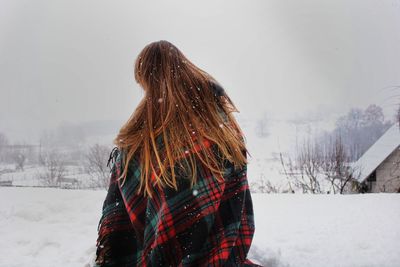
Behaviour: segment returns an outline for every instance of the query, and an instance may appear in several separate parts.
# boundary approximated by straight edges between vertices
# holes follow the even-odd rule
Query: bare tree
[[[90,147],[85,160],[85,167],[84,165],[86,171],[91,177],[94,187],[98,187],[107,189],[108,187],[110,171],[109,167],[107,167],[107,162],[110,150],[109,147],[97,144],[93,145],[95,146]]]
[[[321,193],[320,178],[318,175],[320,167],[319,168],[318,159],[314,153],[312,153],[316,151],[307,146],[302,147],[301,153],[295,155],[295,159],[294,161],[290,155],[285,159],[282,157],[281,163],[285,174],[288,180],[288,183],[298,189],[301,189],[303,193],[313,193],[311,194]]]
[[[330,142],[326,142],[326,138],[309,138],[305,140],[295,153],[294,160],[289,155],[285,160],[281,153],[281,163],[283,171],[287,178],[290,188],[292,183],[296,188],[301,189],[303,193],[310,193],[314,194],[325,193],[344,193],[353,191],[354,172],[352,167],[349,162],[349,157],[340,136],[337,136],[334,140],[330,140]]]
[[[254,182],[251,184],[251,188],[254,192],[259,193],[278,193],[282,192],[281,187],[277,186],[273,184],[268,180],[266,178],[264,175],[261,175],[260,179],[258,181]]]
[[[15,170],[19,170],[23,171],[27,158],[27,157],[29,150],[29,145],[23,144],[14,144],[9,146],[8,145],[8,149],[7,153],[8,153],[10,157],[9,158],[14,165],[15,163]]]
[[[300,172],[296,181],[297,186],[302,188],[303,192],[314,193],[322,193],[320,180],[319,178],[320,168],[322,164],[322,155],[320,145],[316,142],[312,142],[309,137],[302,145],[296,155],[295,159],[296,164],[295,168]]]
[[[42,160],[45,168],[42,172],[38,173],[38,176],[46,186],[52,186],[50,187],[60,186],[61,181],[65,178],[66,173],[66,169],[65,162],[61,153],[60,153],[55,150],[50,151],[42,155]]]
[[[26,157],[22,152],[18,152],[13,154],[13,159],[15,163],[15,169],[23,171],[24,170],[25,160],[26,162]]]
[[[333,193],[338,193],[342,194],[347,191],[351,191],[351,182],[354,178],[354,174],[353,167],[349,164],[350,158],[345,148],[340,135],[337,136],[327,144],[323,152],[322,170],[326,179],[328,180],[331,186]]]
[[[292,193],[295,193],[295,191],[292,184],[292,181],[294,177],[293,175],[294,171],[292,162],[289,156],[289,162],[287,165],[285,162],[282,153],[279,153],[280,161],[283,171],[284,174],[287,179],[288,185],[288,190],[285,191]],[[287,167],[291,168],[288,171]]]

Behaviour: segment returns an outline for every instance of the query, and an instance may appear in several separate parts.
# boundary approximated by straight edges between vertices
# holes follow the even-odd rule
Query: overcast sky
[[[0,130],[18,138],[36,134],[46,127],[53,127],[64,121],[79,122],[94,120],[126,120],[134,110],[143,94],[133,78],[133,63],[138,53],[149,42],[164,39],[172,42],[193,62],[214,76],[227,90],[245,118],[258,118],[265,111],[277,118],[285,119],[316,112],[324,116],[343,113],[353,106],[364,107],[372,102],[385,107],[386,115],[391,116],[399,99],[400,90],[392,87],[400,85],[400,0],[352,0],[234,1],[230,0],[222,1],[148,1],[56,0],[0,0]]]

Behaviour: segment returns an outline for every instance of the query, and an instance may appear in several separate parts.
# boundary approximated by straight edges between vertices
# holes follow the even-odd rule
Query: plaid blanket
[[[109,156],[113,163],[111,170],[109,189],[103,205],[102,214],[98,226],[98,234],[95,267],[152,266],[258,266],[246,258],[251,244],[255,228],[253,214],[252,200],[247,179],[247,166],[235,171],[231,162],[226,161],[225,181],[219,182],[207,168],[202,167],[202,163],[198,161],[198,181],[191,190],[189,179],[178,179],[178,191],[168,188],[161,189],[156,186],[153,198],[145,197],[135,194],[134,190],[138,187],[140,174],[140,164],[137,158],[133,158],[129,164],[128,176],[124,184],[115,179],[122,173],[122,152],[115,147]],[[217,149],[214,145],[210,149]]]

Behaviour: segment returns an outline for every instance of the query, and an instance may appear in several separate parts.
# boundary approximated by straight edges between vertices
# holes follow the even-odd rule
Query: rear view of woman
[[[141,52],[135,61],[135,79],[144,91],[144,97],[132,115],[121,129],[114,141],[116,146],[110,154],[111,172],[109,189],[103,205],[102,214],[98,227],[96,266],[258,266],[247,259],[255,228],[252,202],[247,179],[247,153],[244,136],[232,113],[237,110],[225,91],[213,77],[190,62],[179,49],[169,42],[163,40],[148,44]]]

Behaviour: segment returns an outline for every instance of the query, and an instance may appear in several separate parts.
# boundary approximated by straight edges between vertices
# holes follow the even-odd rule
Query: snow
[[[366,178],[387,158],[395,149],[399,149],[400,145],[400,130],[397,124],[395,124],[385,132],[383,136],[374,143],[362,156],[354,165],[355,169],[359,169],[359,180],[362,181]]]
[[[26,165],[23,171],[16,171],[14,165],[8,165],[0,164],[0,171],[6,169],[6,171],[2,174],[0,173],[0,181],[12,181],[13,186],[44,186],[46,185],[43,180],[40,179],[40,176],[49,172],[49,170],[42,166],[38,166],[33,164]],[[91,176],[84,172],[81,166],[66,165],[64,178],[77,179],[79,188],[89,188],[93,187],[91,177]]]
[[[249,255],[249,259],[256,259],[265,266],[380,266],[399,266],[400,258],[400,227],[400,194],[329,195],[273,194],[253,194],[253,198],[256,224],[256,231]],[[0,261],[0,267],[44,266],[88,266],[94,256],[98,221],[100,217],[101,208],[106,192],[102,191],[74,190],[47,188],[28,188],[2,187],[0,191]]]

